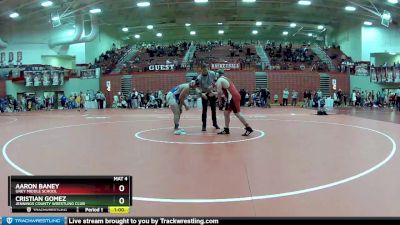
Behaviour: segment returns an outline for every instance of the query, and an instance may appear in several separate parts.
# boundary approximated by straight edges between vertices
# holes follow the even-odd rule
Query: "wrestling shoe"
[[[206,131],[206,127],[203,126],[202,129],[202,131]]]
[[[220,135],[223,135],[230,134],[229,128],[224,128],[224,130],[216,134]]]
[[[217,129],[217,130],[221,128],[217,125],[214,125],[215,129]]]
[[[254,130],[250,127],[246,127],[245,130],[247,131],[243,134],[241,135],[243,136],[249,136],[253,131]]]

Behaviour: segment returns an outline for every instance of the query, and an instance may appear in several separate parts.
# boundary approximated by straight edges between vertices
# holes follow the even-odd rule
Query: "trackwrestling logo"
[[[64,225],[65,220],[64,219],[63,217],[4,217],[2,218],[3,224],[4,225]]]

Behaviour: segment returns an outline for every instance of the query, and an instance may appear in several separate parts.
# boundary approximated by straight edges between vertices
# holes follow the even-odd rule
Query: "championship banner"
[[[381,82],[382,80],[382,75],[381,71],[382,73],[381,69],[382,70],[380,67],[376,67],[378,68],[375,68],[376,74],[376,78],[377,82]]]
[[[371,67],[370,70],[370,81],[373,82],[377,82],[377,80],[376,69],[373,67]]]
[[[383,67],[381,71],[381,75],[383,79],[381,79],[382,82],[384,78],[384,81],[388,81],[387,76],[388,78],[387,73],[387,67]]]
[[[13,52],[9,52],[9,63],[12,63],[14,60],[14,53]]]
[[[356,75],[361,76],[368,76],[368,64],[359,64],[355,67],[356,71]]]
[[[394,80],[393,73],[394,75],[393,71],[393,67],[389,67],[388,69],[387,67],[387,76],[386,81],[390,82],[394,82],[395,78]]]
[[[96,70],[94,69],[90,69],[86,70],[81,70],[77,72],[79,72],[79,76],[81,79],[85,79],[96,78]]]
[[[33,86],[33,77],[31,73],[32,72],[25,72],[24,75],[25,80],[25,84],[27,87],[32,86]]]
[[[36,73],[35,74],[33,80],[34,86],[41,86],[42,84],[42,74],[38,72]]]
[[[175,69],[175,67],[172,63],[171,65],[149,65],[148,69],[150,70],[148,71],[170,71]]]
[[[107,91],[110,92],[111,90],[111,81],[106,81],[106,83]]]
[[[22,61],[22,53],[23,52],[19,51],[17,53],[17,63],[21,63]]]
[[[393,77],[394,75],[394,82],[400,82],[400,68],[394,68]]]
[[[223,69],[227,70],[236,69],[240,69],[240,64],[238,63],[212,63],[211,65],[211,69],[214,70]]]
[[[49,86],[50,84],[50,71],[45,71],[43,75],[43,86]]]
[[[60,85],[59,76],[57,71],[52,71],[51,74],[52,80],[52,84],[53,86]]]
[[[60,71],[58,72],[60,84],[58,85],[63,85],[64,83],[64,71]]]
[[[5,62],[6,57],[6,53],[5,52],[1,52],[0,55],[0,64],[4,64]]]
[[[332,79],[332,86],[333,90],[336,90],[337,88],[337,80],[336,79]]]

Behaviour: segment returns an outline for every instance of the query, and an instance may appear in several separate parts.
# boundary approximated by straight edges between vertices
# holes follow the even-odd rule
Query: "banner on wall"
[[[44,72],[42,78],[43,76],[43,86],[49,86],[50,84],[50,71],[46,71]]]
[[[58,73],[55,71],[53,71],[51,75],[52,79],[52,85],[54,86],[59,85],[60,82],[59,79]]]
[[[6,58],[6,52],[1,52],[0,55],[0,63],[2,66],[5,62]]]
[[[110,92],[111,90],[111,81],[106,81],[106,83],[107,91]]]
[[[42,84],[42,73],[38,72],[36,72],[35,74],[34,72],[33,79],[33,84],[36,88],[36,86],[41,86]]]
[[[356,75],[361,76],[368,76],[368,64],[359,64],[355,66],[356,71]]]
[[[370,71],[370,81],[373,82],[377,82],[377,79],[376,72],[375,68],[371,66]]]
[[[400,67],[396,67],[398,68],[394,68],[393,77],[394,75],[394,82],[400,82]]]
[[[17,53],[17,63],[20,64],[22,63],[22,53],[23,52],[19,51]]]
[[[333,90],[336,90],[337,88],[337,83],[336,79],[332,79],[332,84]]]
[[[31,72],[25,72],[24,75],[25,80],[25,84],[28,88],[28,86],[33,86],[33,77]]]
[[[46,71],[25,71],[24,73],[25,85],[28,86],[48,86],[52,85],[54,86],[59,85],[63,85],[64,81],[63,71],[52,71],[48,70]]]
[[[212,63],[211,65],[211,69],[214,70],[223,69],[227,70],[236,69],[240,69],[240,63]]]
[[[149,65],[148,69],[151,71],[170,71],[175,69],[175,66],[172,64],[168,65]]]
[[[51,84],[54,86],[59,85],[63,85],[64,81],[63,71],[51,71]]]
[[[391,82],[393,82],[394,81],[393,76],[393,67],[389,67],[391,68],[387,68],[387,74],[386,81]]]
[[[14,53],[13,52],[9,52],[9,63],[12,63],[14,60]]]
[[[79,75],[79,77],[82,79],[88,79],[95,78],[97,77],[96,70],[97,69],[85,69],[78,71]]]

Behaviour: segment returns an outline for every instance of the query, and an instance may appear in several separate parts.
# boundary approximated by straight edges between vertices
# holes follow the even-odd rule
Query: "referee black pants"
[[[202,98],[202,126],[205,127],[206,127],[207,119],[207,114],[208,104],[210,105],[212,113],[212,116],[213,126],[215,126],[219,123],[217,123],[216,112],[216,96],[213,96],[209,97],[208,95],[207,99]]]

